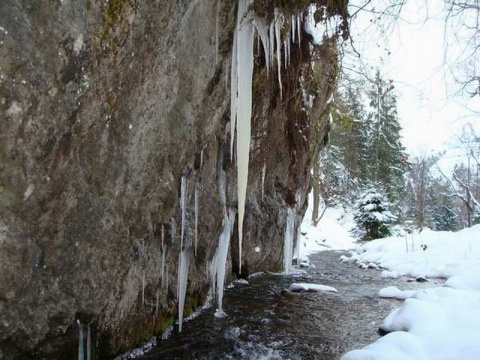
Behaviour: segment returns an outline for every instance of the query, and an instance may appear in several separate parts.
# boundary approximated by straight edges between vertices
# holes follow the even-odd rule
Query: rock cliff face
[[[139,344],[171,325],[178,312],[177,282],[182,216],[179,204],[182,176],[185,184],[184,242],[191,248],[185,311],[186,315],[205,301],[210,285],[206,270],[214,255],[222,228],[224,206],[237,209],[236,170],[230,154],[230,104],[229,77],[237,5],[231,0],[134,1],[128,0],[93,1],[89,0],[1,0],[0,11],[0,358],[76,358],[79,320],[86,332],[90,328],[94,358],[106,358]],[[337,57],[334,40],[313,48],[304,32],[301,45],[291,44],[291,66],[282,69],[283,98],[280,94],[275,70],[266,71],[263,54],[255,48],[252,132],[247,202],[244,225],[242,276],[259,270],[281,271],[287,208],[294,208],[301,219],[310,185],[309,173],[312,161],[329,129],[323,112],[334,87]],[[237,228],[234,229],[227,264],[230,279],[238,270]],[[304,104],[302,91],[316,96],[311,108]],[[262,1],[257,12],[273,10],[274,1]],[[297,1],[294,10],[304,12],[309,1]],[[317,62],[315,71],[311,70],[312,55]],[[195,230],[197,226],[198,245],[195,252]],[[194,218],[197,201],[198,227]]]

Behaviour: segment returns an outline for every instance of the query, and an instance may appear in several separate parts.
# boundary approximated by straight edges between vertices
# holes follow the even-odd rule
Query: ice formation
[[[146,304],[145,303],[145,280],[146,276],[145,269],[143,269],[142,272],[142,305]]]
[[[194,253],[195,257],[197,255],[198,235],[198,213],[199,215],[198,208],[198,188],[199,187],[195,186],[194,199],[195,202],[194,207],[195,214],[194,235],[195,242],[194,249]]]
[[[285,232],[284,237],[284,273],[287,274],[291,273],[292,259],[294,230],[295,228],[295,213],[293,209],[289,208],[287,214],[287,220]]]
[[[163,223],[161,226],[161,253],[162,251],[161,260],[161,265],[160,274],[162,282],[163,284],[165,272],[166,248],[165,239],[165,231]]]
[[[91,331],[90,326],[88,326],[87,335],[87,354],[86,358],[87,360],[91,360]]]
[[[281,30],[285,21],[284,16],[278,8],[274,8],[274,18],[271,24],[267,24],[266,21],[253,14],[249,9],[253,0],[239,0],[236,27],[234,33],[231,67],[231,81],[230,85],[231,95],[230,127],[231,137],[231,157],[233,162],[234,154],[233,150],[235,135],[237,139],[236,155],[238,179],[238,225],[239,247],[239,270],[241,274],[242,261],[243,223],[246,199],[251,129],[252,101],[252,81],[254,58],[253,54],[254,36],[254,29],[258,30],[258,38],[262,42],[265,58],[267,74],[271,67],[276,49],[278,80],[281,99],[283,95],[281,74],[282,66],[281,49],[282,45]],[[291,42],[295,40],[295,31],[298,36],[298,40],[300,44],[301,17],[299,15],[291,17],[291,29],[283,44],[285,67],[290,65]],[[262,185],[264,179],[262,175]]]
[[[283,25],[283,16],[278,8],[274,8],[274,23],[275,31],[276,45],[277,65],[278,77],[280,92],[280,98],[282,98],[282,92],[281,69],[281,50],[280,52],[281,44],[281,28]]]
[[[82,326],[80,320],[77,319],[78,332],[79,336],[78,345],[78,360],[84,360],[84,338]]]
[[[262,168],[262,180],[261,185],[262,201],[264,197],[264,188],[266,172],[266,164],[265,162]]]
[[[232,70],[231,77],[232,89],[231,120],[232,130],[235,125],[236,118],[237,150],[238,193],[239,231],[239,272],[241,272],[242,258],[243,223],[248,175],[249,154],[251,129],[252,97],[253,53],[253,42],[254,36],[252,23],[253,19],[251,12],[248,10],[253,0],[239,0],[236,30],[234,34],[234,43],[232,55]]]
[[[239,18],[237,20],[236,31],[234,32],[233,47],[232,54],[230,90],[231,90],[231,102],[230,127],[231,125],[230,134],[231,138],[230,151],[232,163],[234,158],[234,152],[233,150],[235,134],[237,115],[237,103],[238,89],[238,85],[237,48],[237,42],[238,34],[237,36]]]
[[[177,297],[178,301],[178,316],[179,332],[183,331],[182,330],[183,316],[186,294],[188,277],[188,273],[190,256],[190,248],[188,245],[186,248],[181,250],[179,257],[178,276],[178,283],[177,285],[178,291]]]
[[[217,303],[217,309],[215,313],[215,317],[225,317],[226,315],[223,309],[223,294],[225,283],[226,266],[228,251],[231,235],[233,231],[235,219],[235,213],[233,209],[229,209],[228,214],[225,214],[223,225],[223,230],[219,238],[219,243],[214,257],[210,265],[210,275],[212,287],[211,293],[216,293]]]
[[[270,57],[270,49],[273,45],[270,40],[269,37],[269,27],[265,20],[260,18],[257,16],[254,17],[254,22],[255,28],[256,28],[264,50],[266,66],[267,68],[267,73],[269,72],[271,60]]]
[[[173,217],[170,221],[170,227],[171,243],[173,244],[175,242],[176,232],[176,222],[174,218]]]
[[[181,248],[183,248],[184,237],[185,231],[185,226],[186,208],[187,184],[187,180],[185,175],[183,175],[181,179],[181,195],[180,199],[181,219]]]

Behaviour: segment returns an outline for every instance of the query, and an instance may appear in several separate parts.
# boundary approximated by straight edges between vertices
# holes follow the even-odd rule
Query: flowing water
[[[316,267],[307,269],[305,274],[288,276],[266,275],[253,278],[248,286],[238,286],[225,292],[223,303],[228,318],[214,318],[215,307],[211,307],[192,320],[184,324],[182,334],[173,334],[167,339],[159,341],[157,346],[139,359],[307,359],[330,360],[338,359],[346,351],[364,346],[378,338],[377,330],[383,319],[391,310],[401,304],[399,300],[379,299],[376,294],[380,288],[393,285],[402,289],[420,289],[433,286],[433,282],[422,283],[412,282],[405,278],[393,279],[381,279],[381,270],[371,269],[360,269],[354,264],[340,263],[339,258],[344,253],[335,251],[327,251],[310,256],[311,263]],[[338,294],[310,292],[302,293],[291,293],[284,291],[293,282],[317,283],[332,286],[338,290]]]

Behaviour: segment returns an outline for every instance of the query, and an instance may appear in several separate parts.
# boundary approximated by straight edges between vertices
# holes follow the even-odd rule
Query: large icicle
[[[237,127],[237,161],[238,183],[238,216],[239,222],[238,226],[239,240],[239,271],[241,274],[242,257],[243,223],[245,207],[248,171],[251,128],[252,98],[253,52],[253,34],[252,15],[248,10],[253,0],[239,0],[237,19],[237,26],[234,37],[234,43],[233,56],[236,55],[236,59],[232,59],[232,66],[234,62],[237,67],[236,73],[232,72],[232,76],[236,76],[237,87],[236,91],[237,95],[235,106],[231,113],[234,114],[236,109]],[[233,91],[232,96],[236,95],[234,86]],[[232,83],[236,81],[232,77]]]
[[[230,146],[231,154],[231,160],[233,163],[234,155],[233,149],[234,143],[235,134],[237,115],[237,107],[238,87],[238,83],[237,48],[238,30],[239,24],[237,23],[241,20],[237,19],[236,31],[234,31],[233,45],[231,65],[231,78],[230,82],[231,98],[230,124],[230,136],[231,142]]]
[[[218,305],[215,314],[216,317],[223,317],[227,316],[223,309],[223,294],[225,283],[226,266],[229,244],[234,225],[235,217],[235,213],[233,209],[229,209],[228,214],[225,214],[223,226],[223,230],[219,238],[219,242],[217,250],[213,260],[212,261],[213,271],[211,271],[213,288],[216,289],[217,303]]]
[[[293,249],[294,228],[295,222],[295,213],[293,209],[289,208],[287,214],[287,220],[284,238],[284,273],[288,275],[291,271],[292,262],[293,254],[292,255]]]
[[[280,92],[280,98],[282,98],[282,94],[283,90],[282,91],[281,70],[281,28],[283,24],[283,16],[278,8],[275,8],[274,11],[275,33],[276,41],[277,49],[276,47],[277,63],[278,77]]]

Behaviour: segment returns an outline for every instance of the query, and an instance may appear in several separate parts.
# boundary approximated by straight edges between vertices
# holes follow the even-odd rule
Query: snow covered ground
[[[389,333],[363,349],[351,351],[343,356],[341,360],[405,360],[409,359],[424,360],[480,360],[480,224],[471,228],[454,233],[450,232],[435,232],[427,229],[402,237],[392,237],[372,241],[356,248],[348,260],[344,257],[342,261],[354,261],[360,264],[375,263],[386,270],[382,273],[383,277],[407,276],[428,278],[439,277],[446,279],[445,286],[416,291],[405,289],[390,288],[379,289],[379,296],[405,299],[402,305],[387,316],[381,326],[382,331]]]
[[[347,250],[355,248],[354,240],[348,231],[354,226],[353,215],[351,211],[346,211],[343,207],[332,208],[328,208],[320,221],[315,228],[311,223],[313,208],[313,199],[309,198],[309,207],[308,207],[301,225],[301,237],[299,250],[300,254],[300,259],[306,260],[308,255],[319,251],[330,250]],[[323,210],[323,204],[320,209],[320,214]]]

